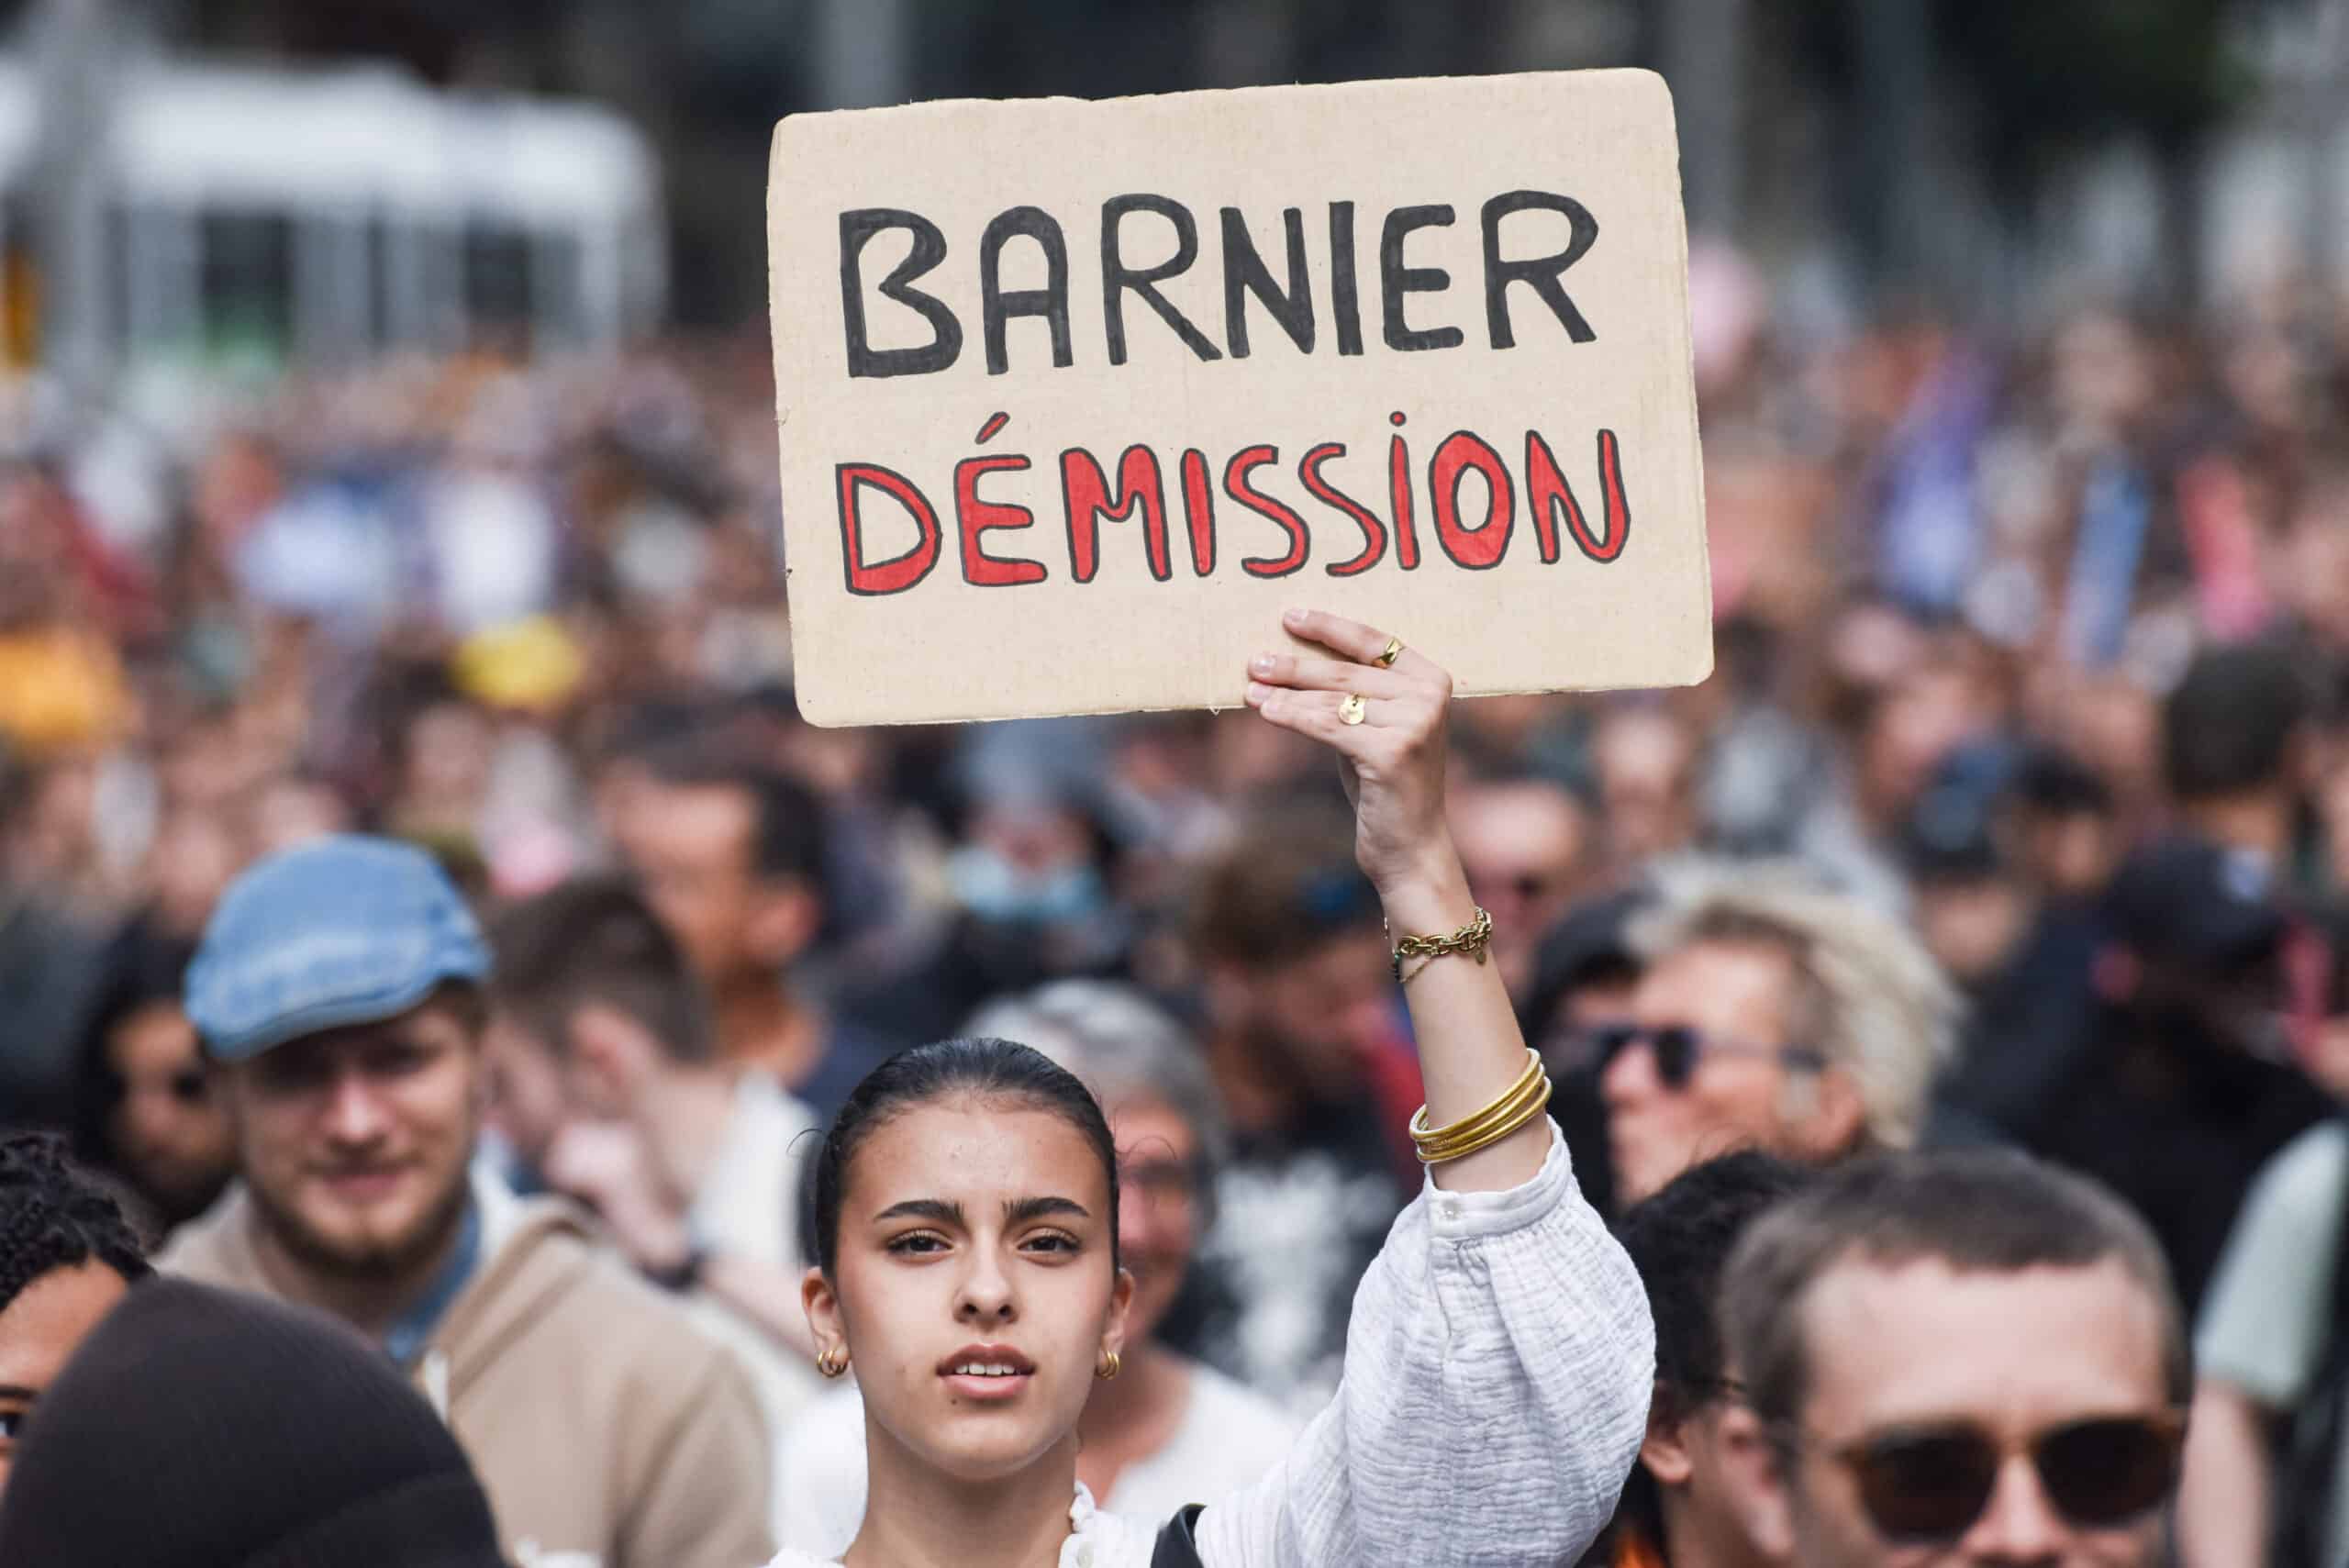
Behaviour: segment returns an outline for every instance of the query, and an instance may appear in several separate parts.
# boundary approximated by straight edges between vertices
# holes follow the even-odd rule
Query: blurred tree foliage
[[[2140,133],[2165,158],[2184,150],[2252,90],[2252,74],[2232,48],[2242,16],[2267,0],[1935,0],[1933,22],[1946,58],[1964,72],[1979,103],[1983,151],[1998,172],[2019,175],[2116,134]]]
[[[1888,6],[1910,15],[1943,71],[1942,86],[1954,94],[1978,139],[1978,151],[2001,183],[2009,186],[2114,135],[2141,134],[2164,158],[2176,154],[2249,93],[2253,75],[2234,49],[2238,27],[2251,14],[2280,2],[2272,0],[1785,0],[1799,15],[1804,54],[1814,62],[1820,86],[1847,101],[1857,94],[1861,7]]]

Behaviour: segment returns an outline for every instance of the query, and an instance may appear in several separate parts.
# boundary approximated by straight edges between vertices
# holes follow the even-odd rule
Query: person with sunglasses
[[[1911,932],[1861,900],[1826,889],[1793,867],[1691,862],[1659,874],[1660,904],[1632,927],[1632,945],[1647,962],[1626,1018],[1589,1025],[1581,1054],[1598,1065],[1620,1203],[1639,1202],[1694,1163],[1750,1147],[1816,1166],[1868,1151],[1912,1147],[1927,1117],[1934,1081],[1953,1051],[1957,1000],[1948,981]]]
[[[1890,1568],[1896,1564],[2033,1564],[2047,1568],[2150,1568],[2165,1561],[2192,1384],[2185,1322],[2160,1250],[2143,1220],[2100,1185],[2012,1151],[1970,1151],[1880,1157],[1841,1167],[1756,1221],[1736,1248],[1722,1284],[1721,1313],[1731,1362],[1742,1373],[1744,1399],[1765,1436],[1766,1462],[1739,1472],[1741,1511],[1756,1542],[1772,1554],[1815,1568]]]
[[[1454,791],[1448,817],[1473,896],[1494,915],[1493,959],[1512,998],[1522,1004],[1534,985],[1542,938],[1570,911],[1577,898],[1596,890],[1602,872],[1592,810],[1572,789],[1552,778],[1530,772],[1491,773],[1464,780]]]

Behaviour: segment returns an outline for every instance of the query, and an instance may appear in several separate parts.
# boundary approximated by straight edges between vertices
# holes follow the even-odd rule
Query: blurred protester
[[[74,1034],[100,976],[103,932],[99,923],[61,896],[57,849],[43,807],[50,774],[0,751],[0,1125],[56,1123],[67,1114]]]
[[[1356,1285],[1416,1181],[1416,1159],[1395,1139],[1420,1101],[1416,1071],[1400,1040],[1389,948],[1374,892],[1354,868],[1342,822],[1307,807],[1266,817],[1241,831],[1203,874],[1193,910],[1193,935],[1206,1009],[1205,1058],[1231,1130],[1231,1153],[1215,1186],[1219,1221],[1203,1246],[1203,1260],[1233,1294],[1233,1319],[1203,1337],[1226,1372],[1301,1414],[1315,1408],[1332,1390],[1342,1356],[1345,1317]]]
[[[79,1161],[117,1179],[145,1229],[160,1237],[207,1210],[234,1175],[235,1151],[231,1133],[181,995],[195,944],[162,935],[146,921],[134,921],[118,933],[105,960],[106,978],[83,1037],[73,1144]]]
[[[2078,1068],[2094,1040],[2097,1008],[2090,977],[2099,934],[2088,913],[2065,900],[2043,895],[2008,847],[2017,834],[2002,831],[2000,798],[2011,798],[2012,784],[1989,776],[1950,780],[1928,792],[1912,812],[1900,844],[1903,865],[1915,889],[1914,918],[1923,944],[1954,982],[1965,1002],[1957,1059],[1942,1085],[1931,1138],[1940,1142],[2027,1136],[2063,1080]]]
[[[1997,680],[1978,642],[1956,633],[1941,633],[1931,639],[1918,662],[1897,671],[1871,706],[1856,744],[1854,801],[1863,820],[1882,835],[1896,833],[1955,753],[1994,732],[2001,714]]]
[[[2188,1568],[2301,1567],[2339,1562],[2349,1549],[2349,1124],[2336,1115],[2301,1133],[2268,1163],[2249,1191],[2217,1269],[2196,1330],[2198,1384],[2180,1517],[2181,1538]],[[2349,1098],[2349,919],[2334,918],[2325,935],[2316,994],[2310,998],[2306,1050],[2337,1098]]]
[[[2273,871],[2256,852],[2176,836],[2141,848],[2119,872],[2103,908],[2108,940],[2094,962],[2099,1005],[2092,1044],[2076,1070],[2051,1087],[2025,1140],[2036,1151],[2099,1177],[2132,1202],[2163,1242],[2181,1296],[2191,1310],[2199,1302],[2243,1198],[2259,1168],[2295,1135],[2329,1113],[2329,1101],[2292,1060],[2287,1028],[2286,917],[2274,894]]]
[[[2191,1373],[2182,1316],[2156,1244],[2134,1214],[2096,1184],[2007,1151],[1881,1157],[1836,1170],[1756,1220],[1736,1247],[1722,1282],[1721,1314],[1728,1355],[1766,1440],[1764,1463],[1730,1471],[1749,1532],[1766,1554],[1811,1568],[1887,1568],[1904,1563],[2158,1565],[2165,1561],[2166,1510],[2176,1485]]]
[[[1633,868],[1655,858],[1698,847],[1701,826],[1698,797],[1698,744],[1686,725],[1664,708],[1645,705],[1627,705],[1611,707],[1597,727],[1590,744],[1609,853],[1619,868]]]
[[[0,1496],[8,1486],[18,1447],[60,1371],[90,1331],[135,1283],[150,1273],[136,1235],[106,1191],[67,1164],[58,1141],[39,1134],[17,1134],[0,1139]],[[0,1554],[5,1562],[68,1561]]]
[[[243,1180],[216,1209],[176,1237],[163,1265],[179,1274],[324,1309],[375,1340],[447,1418],[480,1471],[512,1552],[573,1553],[609,1568],[737,1568],[768,1551],[769,1452],[753,1396],[738,1363],[690,1327],[681,1311],[593,1246],[579,1220],[563,1205],[519,1201],[470,1169],[488,1081],[483,1040],[490,953],[447,876],[422,851],[380,840],[339,836],[284,852],[245,872],[217,909],[190,972],[186,1003],[224,1088]]]
[[[2322,858],[2314,878],[2323,885],[2327,898],[2349,901],[2349,667],[2344,667],[2338,676],[2338,688],[2322,747],[2323,762],[2315,796],[2316,817],[2322,836]]]
[[[462,1451],[428,1405],[356,1337],[320,1316],[183,1281],[143,1284],[95,1330],[50,1392],[0,1510],[0,1560],[14,1563],[137,1564],[144,1568],[505,1568],[488,1502]],[[531,1554],[524,1565],[557,1561]]]
[[[1590,900],[1571,912],[1543,937],[1537,955],[1534,977],[1520,1006],[1520,1029],[1543,1057],[1554,1084],[1549,1108],[1568,1143],[1586,1197],[1602,1215],[1616,1212],[1614,1172],[1601,1084],[1606,1063],[1600,1049],[1629,1018],[1643,965],[1631,941],[1631,928],[1653,895],[1643,884]]]
[[[876,1034],[894,1040],[945,1038],[989,997],[1061,979],[1118,973],[1132,939],[1133,916],[1113,897],[1112,837],[1101,792],[1085,777],[1105,763],[1088,742],[1065,743],[1064,720],[1046,720],[987,730],[975,753],[964,753],[956,848],[941,867],[950,910],[935,940],[901,967],[843,990],[840,1010]]]
[[[1454,788],[1450,826],[1469,879],[1471,895],[1494,917],[1492,956],[1513,999],[1522,1001],[1535,978],[1537,951],[1542,938],[1578,899],[1591,891],[1598,862],[1596,826],[1590,813],[1571,790],[1550,779],[1529,773],[1514,776],[1490,776],[1465,782]]]
[[[540,1095],[501,1101],[497,1116],[540,1174],[573,1191],[566,1175],[586,1177],[589,1193],[607,1190],[593,1174],[605,1162],[596,1147],[617,1140],[631,1148],[628,1206],[608,1220],[624,1247],[656,1278],[691,1271],[701,1248],[748,1256],[774,1268],[796,1267],[799,1254],[794,1140],[818,1125],[813,1113],[763,1072],[720,1062],[707,998],[668,931],[628,882],[594,876],[571,882],[501,911],[493,929],[492,1047],[499,1080],[553,1078],[552,1116]]]
[[[1662,880],[1662,901],[1633,933],[1647,965],[1626,1020],[1597,1037],[1620,1203],[1643,1200],[1688,1166],[1749,1146],[1811,1164],[1874,1150],[1908,1148],[1919,1139],[1935,1081],[1954,1050],[1955,993],[1913,935],[1896,921],[1785,866],[1695,864]]]
[[[273,853],[321,837],[350,831],[355,826],[349,804],[328,781],[296,772],[273,777],[254,804],[254,849],[259,855]]]
[[[991,1006],[971,1021],[966,1034],[1030,1043],[1082,1081],[1103,1102],[1119,1158],[1119,1244],[1121,1264],[1135,1279],[1119,1375],[1093,1389],[1080,1421],[1077,1474],[1106,1510],[1140,1519],[1167,1518],[1191,1503],[1211,1503],[1261,1478],[1286,1456],[1297,1427],[1275,1405],[1169,1347],[1159,1337],[1192,1269],[1195,1253],[1208,1223],[1222,1120],[1197,1047],[1169,1016],[1130,988],[1072,980]],[[863,1522],[866,1487],[863,1405],[852,1387],[816,1403],[796,1426],[785,1456],[785,1545],[828,1560],[845,1551]]]
[[[2309,780],[2313,743],[2306,676],[2283,650],[2264,646],[2218,648],[2197,657],[2167,700],[2163,714],[2163,758],[2165,779],[2189,831],[2222,850],[2237,851],[2281,885],[2293,873],[2302,790]]]
[[[1653,888],[1644,884],[1581,903],[1544,934],[1537,951],[1533,980],[1521,1003],[1527,1031],[1555,1073],[1598,1065],[1583,1055],[1595,1027],[1629,1018],[1646,963],[1631,940],[1639,919],[1654,903]]]
[[[1751,1538],[1738,1511],[1734,1469],[1761,1464],[1765,1435],[1743,1403],[1743,1384],[1724,1352],[1717,1308],[1721,1273],[1739,1239],[1760,1214],[1806,1187],[1811,1178],[1806,1168],[1747,1151],[1694,1166],[1624,1214],[1613,1228],[1644,1283],[1657,1330],[1655,1388],[1640,1462],[1626,1485],[1602,1560],[1610,1568],[1771,1568],[1787,1561],[1764,1551]]]
[[[94,520],[50,463],[12,463],[0,470],[0,745],[39,755],[103,745],[117,738],[131,721],[134,697],[117,640],[143,589],[135,568],[109,546],[93,526]]]
[[[2010,784],[2009,810],[2021,868],[2046,899],[2079,909],[2101,898],[2122,857],[2126,840],[2113,790],[2101,775],[2063,750],[2043,746],[2022,760]]]
[[[500,1093],[494,1114],[547,1184],[595,1209],[607,1234],[650,1281],[680,1296],[698,1328],[732,1351],[753,1379],[775,1456],[796,1411],[820,1385],[796,1294],[803,1136],[818,1129],[813,1113],[763,1072],[719,1062],[707,996],[671,936],[628,882],[606,876],[577,879],[505,909],[495,923],[488,1049]]]
[[[760,1068],[826,1118],[887,1051],[888,1046],[833,1017],[791,984],[791,968],[818,941],[826,913],[825,832],[819,806],[808,789],[780,773],[702,748],[668,750],[625,791],[615,825],[621,851],[713,998],[719,1054],[729,1062]]]
[[[2289,510],[2273,574],[2277,595],[2289,613],[2288,626],[2313,657],[2330,662],[2336,669],[2349,655],[2349,459],[2337,453],[2312,467]]]

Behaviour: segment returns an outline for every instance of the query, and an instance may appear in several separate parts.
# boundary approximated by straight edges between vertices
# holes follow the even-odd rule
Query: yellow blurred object
[[[501,707],[540,711],[558,706],[575,691],[585,673],[585,660],[574,639],[552,617],[538,616],[473,635],[460,645],[453,657],[453,673],[460,689],[478,700]]]
[[[104,641],[70,628],[55,626],[0,635],[0,737],[35,755],[113,739],[131,717],[131,698],[117,655]]]

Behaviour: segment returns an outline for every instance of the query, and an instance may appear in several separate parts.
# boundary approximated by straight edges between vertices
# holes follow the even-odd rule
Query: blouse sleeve
[[[1246,1491],[1208,1508],[1197,1527],[1206,1568],[1330,1568],[1337,1564],[1550,1568],[1576,1557],[1608,1522],[1643,1435],[1653,1370],[1653,1326],[1638,1273],[1575,1187],[1564,1142],[1556,1133],[1542,1169],[1528,1183],[1506,1192],[1452,1193],[1428,1185],[1398,1218],[1353,1303],[1343,1379],[1332,1402],[1305,1430],[1280,1466]]]

